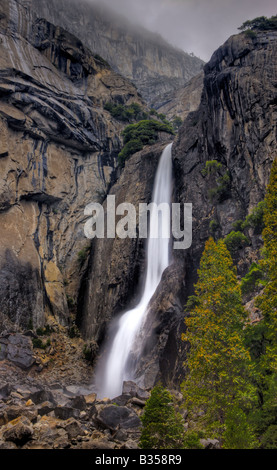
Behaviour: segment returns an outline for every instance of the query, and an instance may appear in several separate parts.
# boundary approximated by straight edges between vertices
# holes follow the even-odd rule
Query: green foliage
[[[257,389],[259,396],[259,406],[253,409],[250,416],[252,425],[255,429],[261,443],[261,448],[270,448],[266,446],[274,445],[268,441],[274,439],[273,431],[275,426],[277,426],[277,414],[276,399],[277,391],[276,376],[265,372],[265,368],[261,367],[259,370],[260,374],[257,380]],[[260,357],[260,365],[262,361]]]
[[[51,345],[51,342],[49,338],[48,339],[45,344],[40,338],[34,338],[32,339],[33,347],[35,348],[44,350]]]
[[[245,344],[250,353],[252,361],[256,361],[259,360],[266,350],[266,327],[263,321],[257,323],[252,325],[248,325],[245,329]]]
[[[251,267],[250,267],[249,271],[243,279],[242,277],[241,284],[241,289],[243,294],[246,294],[254,291],[256,286],[258,282],[264,279],[264,273],[260,265],[256,263],[252,263]]]
[[[240,219],[240,220],[235,221],[233,225],[233,228],[235,232],[241,232],[243,231],[243,227],[244,221]]]
[[[233,231],[225,237],[224,241],[228,249],[232,255],[232,256],[236,254],[237,251],[243,248],[250,243],[247,237],[241,232],[235,232]]]
[[[143,120],[135,124],[128,125],[123,132],[124,146],[118,157],[119,164],[122,168],[124,165],[125,160],[129,158],[133,154],[140,150],[146,145],[152,145],[157,141],[159,132],[166,132],[170,134],[174,134],[174,130],[170,124],[151,119],[152,120]]]
[[[275,424],[269,426],[266,431],[263,435],[261,439],[261,448],[264,449],[277,449],[277,425]]]
[[[134,122],[143,119],[147,119],[148,117],[148,113],[146,113],[138,103],[133,103],[130,105],[115,104],[111,102],[109,102],[105,104],[104,109],[110,112],[111,115],[116,119],[125,122]]]
[[[255,231],[256,234],[261,234],[264,228],[264,217],[265,205],[265,201],[261,201],[253,210],[250,215],[248,215],[242,225],[242,229],[244,230],[247,228],[252,227]]]
[[[185,311],[189,312],[189,311],[193,309],[198,305],[200,304],[200,301],[198,297],[194,295],[192,295],[188,297],[187,302],[185,307]]]
[[[222,164],[216,160],[209,160],[211,161],[206,161],[205,167],[201,172],[203,176],[207,176],[218,172],[222,167]]]
[[[181,118],[182,117],[176,116],[175,115],[172,121],[172,124],[175,131],[177,131],[181,126],[183,122]]]
[[[53,331],[53,329],[48,325],[47,324],[45,328],[39,328],[36,330],[36,334],[39,336],[50,336],[50,335]]]
[[[71,339],[75,338],[80,337],[80,332],[76,325],[74,325],[70,327],[69,332],[68,334]]]
[[[69,309],[73,309],[75,307],[76,303],[74,299],[68,295],[66,296],[67,298],[67,304]]]
[[[184,431],[183,420],[180,414],[175,410],[172,395],[161,385],[156,385],[152,391],[149,399],[146,404],[144,412],[141,418],[142,426],[143,424],[139,447],[143,449],[179,449],[183,447]]]
[[[247,30],[256,31],[277,30],[277,16],[273,16],[270,18],[264,17],[266,16],[262,16],[256,18],[252,20],[248,20],[242,24],[242,26],[238,28],[239,30],[243,31]]]
[[[213,219],[213,221],[212,219],[209,225],[209,229],[211,234],[215,234],[215,233],[220,227],[220,226],[217,220]]]
[[[263,292],[256,301],[256,305],[261,311],[263,318],[258,325],[250,325],[246,330],[246,335],[255,369],[255,381],[259,400],[258,405],[252,412],[252,420],[261,441],[261,448],[270,448],[276,445],[277,408],[276,404],[277,388],[277,158],[273,163],[268,187],[266,193],[263,218],[264,228],[262,235],[264,241],[265,257],[258,263],[266,276],[266,283]]]
[[[277,374],[277,159],[274,160],[272,167],[270,179],[265,199],[264,212],[263,221],[264,219],[264,229],[262,235],[266,252],[266,257],[259,263],[266,273],[268,281],[264,289],[263,293],[257,301],[257,305],[262,311],[268,330],[268,339],[270,343],[266,353],[268,366],[271,371]]]
[[[209,198],[212,203],[221,203],[225,200],[229,198],[231,193],[231,180],[230,176],[229,171],[227,171],[223,174],[224,175],[219,177],[216,181],[217,186],[216,187],[209,190],[208,194]]]
[[[126,161],[130,156],[143,149],[144,145],[142,141],[138,139],[135,139],[131,140],[127,143],[119,154],[118,157],[118,161],[120,168],[124,166],[125,159]],[[150,143],[151,142],[152,144],[152,141],[148,142]]]
[[[78,261],[81,268],[87,259],[89,254],[90,248],[90,246],[87,246],[87,247],[83,249],[78,252]]]
[[[192,430],[187,430],[185,433],[183,445],[185,449],[202,449],[204,448],[200,441],[201,438],[203,438],[203,433]]]
[[[247,417],[245,413],[241,409],[237,407],[232,407],[228,412],[226,417],[225,424],[225,430],[223,434],[223,449],[252,449],[257,446],[257,442],[254,434]]]
[[[196,412],[199,416],[198,423],[221,439],[225,426],[225,421],[229,411],[232,407],[247,408],[254,398],[254,390],[250,382],[252,371],[250,360],[250,355],[244,344],[244,324],[247,314],[242,304],[240,287],[237,280],[235,266],[223,240],[219,240],[216,244],[212,237],[207,243],[201,260],[195,292],[198,299],[198,303],[185,320],[187,330],[182,339],[191,343],[187,363],[189,371],[183,384],[183,392],[186,408],[189,413],[189,418],[193,420]]]
[[[83,353],[85,360],[86,360],[90,362],[91,360],[91,356],[92,354],[91,349],[89,345],[85,344],[83,349]]]
[[[245,36],[249,38],[254,39],[257,37],[257,33],[254,31],[250,29],[248,29],[244,31]]]
[[[143,120],[135,124],[127,126],[123,132],[124,144],[125,144],[134,139],[139,138],[146,145],[151,139],[155,138],[157,132],[166,132],[173,135],[174,131],[171,125],[169,124],[162,123],[156,120],[150,119],[152,120]]]

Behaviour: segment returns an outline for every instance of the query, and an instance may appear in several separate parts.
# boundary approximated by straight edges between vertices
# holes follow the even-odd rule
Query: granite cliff
[[[117,154],[121,147],[121,132],[124,124],[112,119],[109,113],[103,110],[104,103],[112,101],[127,104],[141,101],[134,86],[115,72],[99,57],[94,55],[75,37],[43,19],[36,18],[21,2],[4,0],[0,6],[0,130],[1,134],[0,149],[1,186],[0,205],[1,259],[0,316],[5,328],[9,320],[25,328],[30,325],[36,328],[45,324],[47,314],[54,313],[63,324],[68,324],[70,313],[75,307],[80,284],[81,263],[85,260],[89,244],[83,233],[84,207],[93,200],[102,201],[115,175]]]
[[[253,38],[244,33],[232,37],[214,53],[204,70],[204,88],[199,108],[188,116],[175,141],[173,150],[178,200],[192,202],[194,227],[193,234],[193,244],[190,251],[186,256],[187,275],[185,280],[190,287],[196,278],[196,271],[205,240],[211,235],[211,222],[216,221],[216,236],[224,237],[233,230],[233,224],[239,220],[244,220],[264,197],[272,163],[276,155],[276,87],[277,59],[276,50],[277,32],[257,32]],[[257,255],[256,251],[261,245],[261,237],[256,235],[254,230],[250,229],[248,235],[251,244],[237,255],[239,274],[243,274]],[[207,163],[214,160],[220,163],[220,174],[214,173],[206,174]]]
[[[122,122],[113,119],[103,106],[109,101],[125,104],[136,102],[144,105],[134,85],[116,71],[72,34],[78,25],[76,18],[70,32],[30,12],[30,0],[2,0],[0,7],[0,170],[1,174],[0,215],[0,330],[18,329],[23,332],[45,326],[51,315],[57,323],[67,326],[76,320],[83,337],[92,344],[91,357],[95,358],[98,347],[102,345],[109,321],[136,301],[144,271],[144,244],[138,240],[94,240],[92,244],[84,237],[84,207],[91,202],[104,202],[107,192],[116,196],[117,203],[127,201],[134,204],[150,201],[153,182],[160,154],[170,138],[162,135],[159,143],[132,156],[120,175],[117,169],[116,158],[121,146]],[[264,197],[272,162],[276,155],[276,133],[277,33],[264,31],[250,37],[243,33],[232,37],[216,51],[204,70],[204,86],[201,76],[185,90],[201,90],[201,100],[195,100],[176,138],[173,147],[174,173],[174,200],[193,203],[193,243],[190,251],[174,253],[175,263],[166,270],[160,286],[152,302],[144,348],[138,373],[142,386],[151,387],[160,377],[167,383],[178,382],[182,372],[186,349],[181,340],[184,301],[192,292],[203,247],[213,228],[215,237],[224,237],[231,231],[235,222],[246,217]],[[240,249],[236,255],[240,275],[245,273],[252,261],[256,260],[262,243],[261,236],[249,228],[249,245]],[[3,341],[6,350],[15,350],[9,330]],[[216,173],[205,171],[210,161],[217,161]],[[167,106],[161,99],[159,106]]]
[[[160,288],[153,299],[146,332],[144,353],[138,372],[144,386],[150,386],[161,377],[166,381],[178,381],[182,377],[186,348],[180,341],[183,324],[183,306],[188,296],[192,294],[204,245],[209,236],[224,237],[233,230],[233,225],[239,220],[244,220],[264,197],[272,162],[276,156],[276,46],[277,32],[262,32],[251,38],[243,33],[232,37],[215,52],[204,71],[204,87],[200,104],[197,110],[189,114],[174,141],[173,150],[175,181],[175,201],[193,203],[193,246],[185,252],[174,252],[175,262],[164,274]],[[142,269],[143,251],[141,246],[130,243],[122,245],[117,240],[109,250],[110,254],[103,265],[97,262],[95,271],[92,257],[87,294],[89,299],[80,317],[80,324],[87,332],[91,331],[101,341],[106,321],[128,306],[130,301],[135,298],[134,283]],[[130,159],[121,179],[114,188],[122,200],[126,198],[135,202],[137,193],[133,190],[135,183],[141,189],[146,183],[145,178],[151,180],[153,173],[149,173],[149,157],[156,164],[156,158],[146,149],[140,154],[136,154]],[[250,227],[247,234],[249,242],[246,246],[239,247],[234,256],[239,275],[245,275],[252,262],[257,261],[262,243],[261,235]],[[216,161],[220,169],[218,174],[204,171],[211,161]],[[93,287],[100,285],[105,297],[100,300],[99,291],[94,295]]]
[[[175,48],[166,42],[163,38],[129,22],[129,21],[102,5],[83,0],[76,5],[75,0],[50,0],[46,2],[39,0],[29,0],[32,9],[41,16],[58,25],[62,26],[79,37],[86,46],[101,56],[118,72],[133,82],[142,96],[149,105],[155,102],[155,98],[183,87],[188,81],[202,70],[204,64],[202,60]]]

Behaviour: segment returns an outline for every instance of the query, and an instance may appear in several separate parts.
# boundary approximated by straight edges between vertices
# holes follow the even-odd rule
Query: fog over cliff
[[[160,33],[166,40],[188,52],[192,52],[207,62],[213,53],[229,36],[237,33],[237,29],[244,21],[260,16],[271,16],[276,14],[276,4],[275,0],[235,0],[138,0],[87,0],[95,3],[106,4],[110,7],[134,22],[141,24],[152,31]]]

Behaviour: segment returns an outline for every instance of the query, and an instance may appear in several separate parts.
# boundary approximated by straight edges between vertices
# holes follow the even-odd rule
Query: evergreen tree
[[[232,407],[228,412],[226,416],[225,425],[225,430],[223,434],[223,448],[228,449],[249,449],[254,448],[258,445],[254,434],[249,422],[248,418],[244,412],[240,408]]]
[[[240,288],[237,279],[231,256],[223,240],[215,242],[211,237],[207,243],[202,257],[198,274],[198,281],[195,287],[195,291],[198,301],[185,321],[187,331],[183,338],[190,343],[187,365],[189,370],[183,385],[185,403],[193,419],[198,416],[197,422],[214,435],[221,438],[225,427],[226,418],[234,408],[247,408],[254,396],[254,390],[249,381],[249,377],[251,369],[250,356],[244,344],[243,330],[247,314],[242,305]]]
[[[266,327],[266,336],[268,343],[263,358],[265,362],[265,367],[271,371],[277,374],[277,159],[274,160],[272,167],[270,179],[265,199],[264,218],[264,223],[265,227],[262,233],[265,250],[265,256],[261,263],[262,267],[266,272],[268,281],[262,294],[258,300],[257,305],[262,311],[264,318],[264,323]]]
[[[258,407],[253,409],[252,416],[253,423],[261,440],[261,446],[264,448],[276,448],[277,438],[277,403],[276,399],[277,393],[277,160],[276,158],[272,166],[270,179],[265,199],[264,212],[264,229],[262,233],[264,244],[264,258],[260,261],[260,265],[266,274],[266,278],[267,282],[263,291],[256,301],[256,305],[260,308],[263,318],[258,325],[249,326],[247,330],[248,341],[250,346],[253,361],[255,365],[255,372],[257,392],[259,400]]]
[[[156,385],[152,391],[151,396],[147,402],[144,413],[141,419],[143,426],[140,441],[140,447],[143,449],[179,449],[183,447],[184,426],[182,416],[174,409],[173,399],[172,395],[162,385]]]

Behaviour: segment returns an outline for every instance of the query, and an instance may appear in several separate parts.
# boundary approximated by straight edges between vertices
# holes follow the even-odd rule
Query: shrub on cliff
[[[123,168],[125,160],[138,151],[142,150],[145,145],[152,145],[158,140],[158,136],[159,132],[165,132],[173,135],[174,131],[172,127],[169,123],[161,122],[156,120],[150,119],[152,120],[143,120],[135,124],[128,125],[123,132],[124,146],[118,157],[119,166]]]
[[[269,18],[268,18],[264,16],[258,17],[252,20],[248,20],[243,23],[238,29],[242,31],[260,31],[273,30],[277,30],[277,17],[276,15]]]
[[[133,103],[129,106],[120,104],[116,104],[111,102],[109,102],[105,104],[104,109],[110,112],[110,113],[114,118],[124,122],[132,122],[137,121],[141,119],[147,119],[148,117],[148,113],[146,113],[138,103]]]
[[[232,255],[235,255],[237,251],[243,248],[247,245],[249,245],[249,241],[248,239],[242,232],[238,231],[238,232],[233,231],[227,235],[224,240],[228,250],[229,250]]]
[[[264,219],[265,201],[261,201],[252,211],[246,218],[242,225],[242,229],[244,230],[248,228],[253,228],[256,234],[261,234],[264,228]]]

